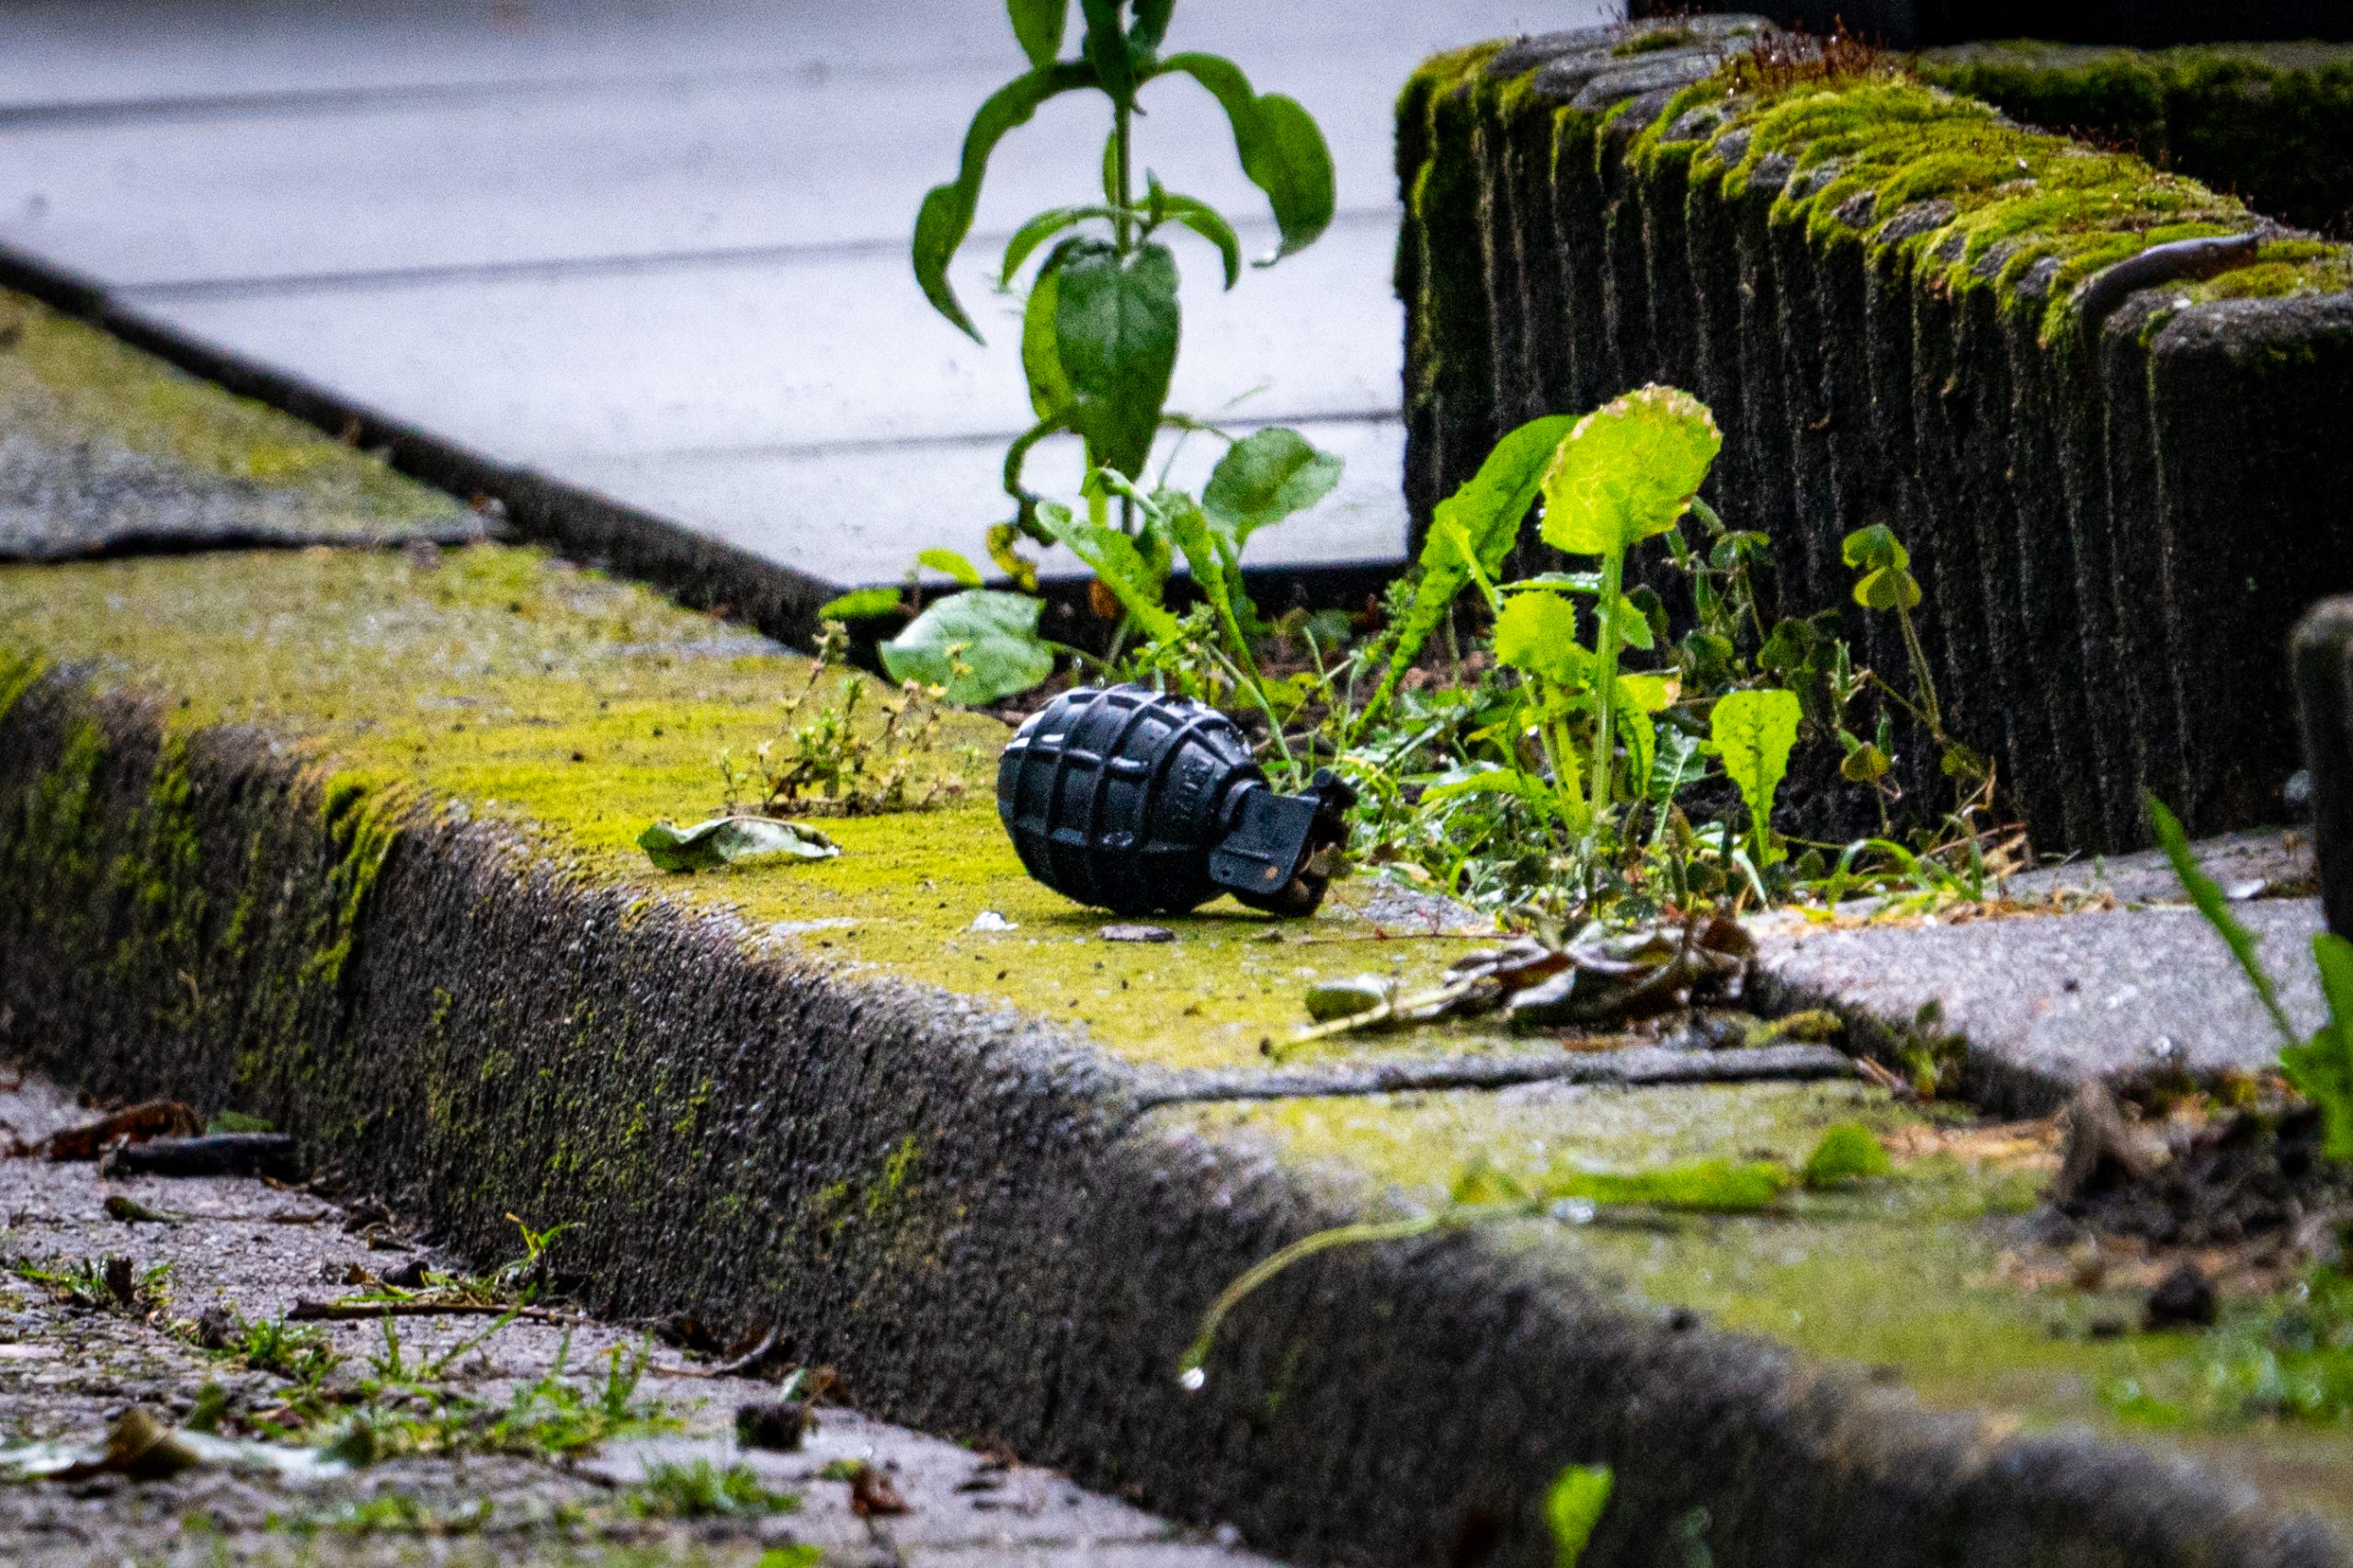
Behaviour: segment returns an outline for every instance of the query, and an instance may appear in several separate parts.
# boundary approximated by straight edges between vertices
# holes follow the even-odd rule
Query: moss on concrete
[[[1108,917],[1070,903],[1024,875],[993,809],[994,762],[1005,728],[977,715],[950,719],[936,766],[967,788],[946,810],[827,822],[845,853],[830,862],[750,865],[689,878],[654,873],[634,840],[657,817],[691,822],[721,809],[720,751],[743,758],[778,731],[784,699],[805,683],[806,661],[644,592],[518,549],[447,551],[432,567],[399,556],[320,552],[0,569],[0,644],[163,694],[176,733],[222,722],[264,722],[295,737],[320,779],[335,912],[312,959],[313,978],[332,988],[372,880],[404,815],[458,801],[468,812],[514,823],[578,873],[739,914],[753,938],[773,931],[810,950],[1085,1027],[1097,1040],[1137,1059],[1176,1067],[1253,1066],[1304,1020],[1300,996],[1314,979],[1373,970],[1427,981],[1462,943],[1377,939],[1345,913],[1351,889],[1313,924],[1278,924],[1223,902],[1179,921],[1173,944],[1106,944],[1095,936]],[[151,832],[170,833],[183,808],[168,768],[153,784]],[[1495,1041],[1437,1035],[1371,1051],[1490,1050]],[[160,882],[151,896],[160,925],[138,928],[142,942],[169,936],[173,887]],[[1003,914],[1017,930],[971,931],[983,910]],[[1346,1042],[1315,1048],[1324,1058],[1368,1049]]]
[[[2020,1289],[2012,1278],[2031,1237],[2019,1218],[2034,1207],[2052,1162],[2048,1156],[1972,1154],[1966,1140],[1946,1146],[1933,1120],[1860,1084],[1623,1089],[1552,1085],[1506,1092],[1311,1099],[1186,1108],[1159,1115],[1215,1138],[1261,1141],[1282,1160],[1313,1165],[1357,1190],[1370,1206],[1424,1209],[1442,1201],[1456,1176],[1475,1158],[1524,1179],[1563,1165],[1625,1170],[1736,1152],[1799,1165],[1830,1126],[1857,1120],[1918,1155],[1900,1157],[1894,1176],[1836,1193],[1794,1193],[1777,1212],[1755,1216],[1601,1216],[1593,1222],[1516,1224],[1496,1244],[1555,1260],[1588,1280],[1623,1286],[1663,1307],[1688,1308],[1714,1327],[1765,1335],[1822,1357],[1885,1369],[1937,1404],[2003,1414],[2043,1431],[2083,1421],[2117,1435],[2144,1435],[2115,1415],[2101,1391],[2163,1367],[2196,1365],[2197,1338],[2180,1334],[2090,1335],[2100,1320],[2138,1325],[2143,1291]],[[2267,1492],[2353,1526],[2353,1501],[2342,1483],[2353,1458],[2353,1428],[2264,1424],[2231,1431],[2172,1431],[2165,1438],[2262,1484]]]
[[[1914,64],[1925,80],[1993,104],[2018,120],[2135,153],[2152,163],[2240,197],[2257,211],[2297,224],[2342,233],[2353,221],[2353,45],[2317,43],[2218,44],[2144,51],[2014,40],[1927,51]]]
[[[108,545],[108,530],[253,538],[284,535],[316,540],[392,540],[423,532],[445,538],[480,530],[465,508],[447,495],[404,478],[379,459],[331,439],[290,416],[196,379],[99,331],[20,295],[0,290],[0,421],[14,472],[0,501],[22,506],[24,517],[0,519],[0,548],[42,554],[43,534],[74,536],[57,553]]]

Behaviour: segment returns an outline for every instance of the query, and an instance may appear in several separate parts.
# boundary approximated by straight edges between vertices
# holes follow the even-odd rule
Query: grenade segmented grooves
[[[1229,717],[1203,704],[1134,686],[1074,688],[1029,719],[1008,744],[1000,762],[997,797],[1000,815],[1029,875],[1077,901],[1121,914],[1184,913],[1224,892],[1210,876],[1210,852],[1229,832],[1245,793],[1267,787],[1245,738]]]
[[[1324,769],[1299,794],[1276,794],[1254,760],[1247,741],[1228,717],[1202,704],[1132,685],[1067,692],[1021,727],[1000,760],[999,813],[1031,876],[1074,899],[1122,914],[1182,913],[1226,891],[1246,905],[1280,915],[1307,915],[1319,906],[1347,835],[1347,812],[1357,798],[1350,787]]]

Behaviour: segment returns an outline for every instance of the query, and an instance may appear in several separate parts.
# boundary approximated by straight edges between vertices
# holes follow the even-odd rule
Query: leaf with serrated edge
[[[1654,384],[1622,396],[1579,420],[1555,453],[1541,484],[1546,505],[1541,534],[1545,541],[1569,554],[1610,556],[1673,527],[1688,506],[1722,442],[1707,406],[1685,392]]]

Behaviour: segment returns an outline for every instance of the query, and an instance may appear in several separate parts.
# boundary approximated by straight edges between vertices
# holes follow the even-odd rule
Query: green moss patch
[[[2151,162],[2239,196],[2256,210],[2300,225],[2343,233],[2353,222],[2353,45],[2316,43],[2222,44],[2149,51],[2008,40],[1928,51],[1915,63],[1925,80],[1992,103],[2018,120],[2133,152]]]
[[[1498,1244],[1553,1260],[1581,1278],[1695,1312],[1714,1327],[1761,1334],[1827,1358],[1893,1369],[1908,1386],[1937,1403],[2006,1414],[2039,1430],[2087,1421],[2113,1434],[2147,1437],[2149,1431],[2117,1415],[2112,1396],[2127,1381],[2197,1364],[2195,1335],[2138,1333],[2141,1291],[2020,1288],[2017,1263],[2031,1245],[2024,1220],[2048,1178],[2047,1163],[1981,1157],[1967,1139],[1942,1141],[1923,1115],[1861,1084],[1624,1089],[1553,1085],[1503,1093],[1323,1098],[1172,1109],[1155,1114],[1208,1137],[1259,1141],[1279,1158],[1318,1169],[1377,1210],[1426,1210],[1444,1201],[1456,1176],[1475,1159],[1522,1180],[1564,1165],[1633,1171],[1730,1153],[1801,1166],[1831,1128],[1859,1121],[1899,1150],[1894,1175],[1821,1192],[1795,1191],[1771,1212],[1756,1215],[1598,1214],[1591,1222],[1521,1222],[1495,1234]],[[2262,1424],[2224,1431],[2175,1430],[2164,1438],[2261,1484],[2268,1494],[2353,1525],[2353,1496],[2343,1484],[2353,1460],[2353,1428]],[[2116,1337],[2093,1336],[2101,1323],[2135,1325]]]
[[[653,872],[634,839],[654,820],[694,821],[721,808],[720,751],[745,759],[778,732],[785,699],[806,684],[807,661],[645,592],[523,550],[480,547],[443,552],[437,566],[372,552],[205,557],[0,570],[0,644],[55,664],[90,664],[104,681],[142,686],[165,699],[176,730],[257,720],[296,736],[324,779],[333,822],[380,856],[385,802],[433,811],[445,801],[515,824],[583,875],[642,884],[660,894],[738,914],[755,934],[769,931],[848,966],[867,964],[1084,1027],[1099,1041],[1139,1059],[1180,1068],[1256,1066],[1305,1018],[1301,996],[1314,979],[1373,971],[1427,983],[1465,945],[1460,941],[1382,938],[1347,913],[1350,888],[1314,923],[1276,923],[1223,902],[1172,925],[1175,943],[1106,943],[1096,936],[1109,916],[1072,904],[1024,875],[994,812],[994,766],[1006,729],[982,717],[954,717],[933,765],[961,778],[967,791],[947,809],[825,822],[845,852],[834,861],[747,865],[688,878]],[[1320,1044],[1309,1057],[1492,1049],[1498,1042],[1434,1032],[1417,1041]],[[1012,931],[972,931],[983,910],[1013,921]],[[351,855],[354,903],[369,857]]]

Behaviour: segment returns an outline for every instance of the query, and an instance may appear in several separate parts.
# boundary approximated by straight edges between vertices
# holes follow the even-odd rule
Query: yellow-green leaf
[[[1686,392],[1654,384],[1622,396],[1581,419],[1557,450],[1541,485],[1546,506],[1541,535],[1547,542],[1568,553],[1608,556],[1673,527],[1689,506],[1722,441],[1709,408]]]

